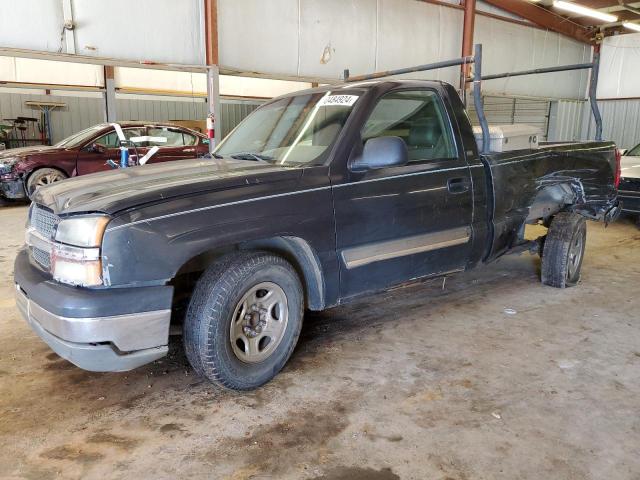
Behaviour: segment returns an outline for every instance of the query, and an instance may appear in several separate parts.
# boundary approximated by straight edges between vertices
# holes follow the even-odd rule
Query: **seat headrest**
[[[409,132],[408,145],[415,147],[432,147],[436,145],[442,135],[441,129],[436,119],[428,119],[416,124],[411,127]]]

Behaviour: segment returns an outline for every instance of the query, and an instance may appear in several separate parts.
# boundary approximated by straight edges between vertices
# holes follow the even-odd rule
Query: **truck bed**
[[[493,200],[487,203],[488,217],[493,234],[493,243],[487,259],[495,258],[517,242],[517,236],[523,224],[543,220],[568,205],[574,210],[590,218],[600,220],[605,219],[616,198],[617,193],[612,181],[616,172],[615,144],[611,142],[563,142],[543,144],[539,148],[481,155],[481,159],[485,167],[488,192],[487,198]]]

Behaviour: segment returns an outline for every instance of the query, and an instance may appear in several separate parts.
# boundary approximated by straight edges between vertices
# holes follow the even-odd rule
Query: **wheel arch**
[[[23,182],[25,187],[26,192],[28,182],[32,175],[41,170],[46,169],[50,169],[55,170],[63,174],[66,178],[70,178],[70,174],[63,169],[57,166],[41,165],[31,170],[24,174],[23,178]]]
[[[220,246],[200,252],[186,261],[175,274],[174,279],[183,273],[205,269],[222,256],[233,251],[260,250],[267,251],[281,256],[290,262],[300,277],[305,295],[305,303],[307,308],[318,311],[324,309],[326,305],[325,288],[325,279],[321,263],[317,254],[311,245],[305,240],[299,237],[291,236],[277,236]]]
[[[564,209],[569,205],[574,204],[578,198],[577,191],[578,187],[574,184],[568,182],[545,186],[538,191],[529,209],[529,213],[525,222],[528,223],[539,220],[548,221],[551,217]]]

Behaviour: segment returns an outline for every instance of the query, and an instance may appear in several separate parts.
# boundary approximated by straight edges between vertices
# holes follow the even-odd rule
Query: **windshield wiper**
[[[259,154],[250,152],[242,152],[238,153],[229,155],[231,158],[241,160],[264,161],[269,161],[273,160],[273,157],[266,155]]]

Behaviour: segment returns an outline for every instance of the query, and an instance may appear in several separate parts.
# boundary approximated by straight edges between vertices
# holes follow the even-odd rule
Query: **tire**
[[[52,168],[42,168],[37,170],[36,170],[30,174],[26,183],[26,193],[30,199],[38,187],[66,179],[67,177],[64,173],[59,170]]]
[[[543,284],[558,288],[563,288],[576,285],[580,279],[581,269],[586,243],[586,219],[577,213],[561,212],[554,217],[550,225],[544,244],[542,255],[541,280]]]
[[[206,270],[197,283],[188,308],[183,328],[183,339],[187,358],[197,374],[227,388],[237,390],[249,390],[257,388],[272,379],[283,367],[291,355],[299,337],[303,318],[304,296],[299,277],[291,265],[281,257],[270,253],[256,251],[234,253],[225,256]]]

